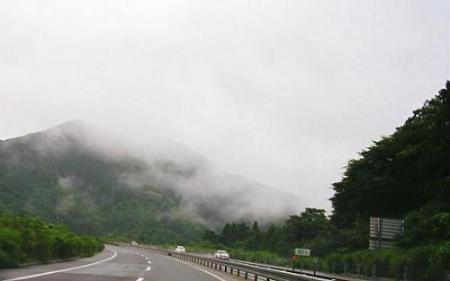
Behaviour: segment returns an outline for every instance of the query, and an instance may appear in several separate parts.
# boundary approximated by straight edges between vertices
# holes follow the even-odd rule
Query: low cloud
[[[147,142],[145,146],[134,143],[92,127],[80,121],[72,121],[44,132],[26,136],[24,139],[34,144],[37,151],[44,154],[48,153],[52,154],[69,153],[75,147],[81,146],[87,152],[113,163],[134,163],[129,167],[114,176],[123,184],[123,188],[131,188],[145,193],[145,185],[162,190],[174,192],[179,198],[180,215],[188,216],[193,220],[214,228],[221,226],[224,222],[237,221],[251,221],[256,220],[262,223],[268,223],[283,219],[289,214],[299,211],[299,200],[293,195],[262,184],[250,181],[239,175],[223,174],[217,172],[211,164],[205,158],[180,144],[169,141],[156,140]],[[59,175],[58,183],[68,194],[65,201],[57,208],[62,211],[68,207],[73,199],[70,195],[71,189],[81,184],[80,179],[73,175]]]

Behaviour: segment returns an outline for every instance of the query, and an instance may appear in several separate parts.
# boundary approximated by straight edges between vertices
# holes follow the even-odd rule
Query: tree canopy
[[[343,177],[341,181],[333,184],[335,194],[331,199],[334,210],[332,218],[335,225],[348,227],[356,220],[361,217],[366,219],[370,216],[397,217],[402,218],[406,216],[408,212],[427,206],[432,208],[436,211],[449,211],[450,205],[450,82],[446,82],[446,88],[441,90],[433,99],[426,101],[422,108],[415,110],[412,116],[391,135],[374,142],[373,145],[361,152],[359,158],[349,161]]]

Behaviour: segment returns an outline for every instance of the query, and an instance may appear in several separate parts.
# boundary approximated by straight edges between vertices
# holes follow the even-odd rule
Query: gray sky
[[[331,183],[340,179],[345,164],[374,139],[393,132],[424,100],[433,96],[450,76],[450,2],[446,1],[214,1],[31,1],[8,0],[0,2],[0,137],[4,139],[48,128],[71,119],[80,119],[131,138],[147,139],[154,137],[168,138],[184,144],[208,158],[220,171],[239,174],[256,181],[300,195],[299,206],[330,208]]]

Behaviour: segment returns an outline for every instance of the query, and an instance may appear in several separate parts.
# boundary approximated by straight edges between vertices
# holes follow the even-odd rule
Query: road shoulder
[[[20,278],[24,277],[29,276],[51,272],[59,271],[75,267],[85,266],[91,264],[99,262],[106,259],[110,258],[114,255],[114,251],[112,246],[106,246],[104,250],[96,255],[92,257],[79,259],[65,262],[36,265],[26,266],[17,268],[0,270],[0,280],[6,280]]]

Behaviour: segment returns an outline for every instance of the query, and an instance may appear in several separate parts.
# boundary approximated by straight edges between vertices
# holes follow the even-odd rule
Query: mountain
[[[39,216],[53,222],[67,224],[70,229],[79,233],[99,235],[126,235],[134,239],[156,243],[197,239],[206,227],[211,228],[228,221],[261,219],[272,220],[290,211],[288,206],[293,206],[291,196],[273,192],[269,187],[247,181],[241,177],[215,173],[202,157],[176,144],[151,144],[143,148],[92,127],[80,121],[71,121],[51,129],[21,137],[0,141],[0,211],[12,211]],[[279,204],[279,209],[266,210],[270,200],[284,201],[287,205]]]

